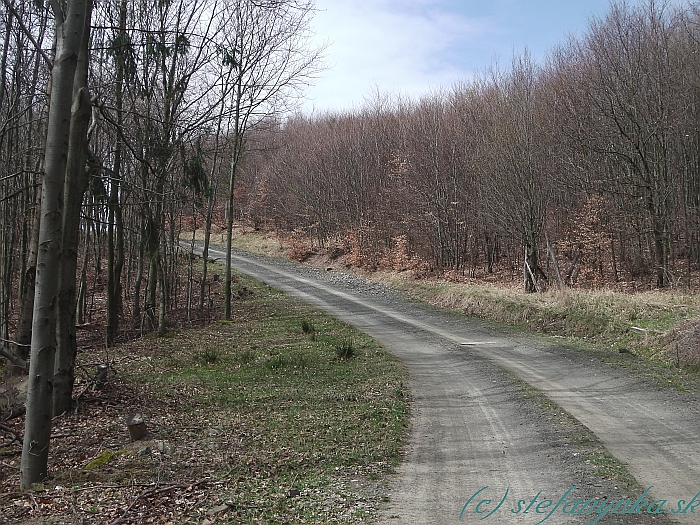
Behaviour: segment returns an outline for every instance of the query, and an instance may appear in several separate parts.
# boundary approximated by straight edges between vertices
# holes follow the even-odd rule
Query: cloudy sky
[[[495,60],[506,66],[515,52],[520,53],[527,47],[537,61],[545,57],[550,49],[571,34],[582,35],[591,16],[603,16],[609,8],[609,0],[316,0],[317,12],[313,24],[318,42],[328,42],[327,61],[330,67],[308,92],[310,99],[303,108],[305,112],[339,111],[359,106],[376,91],[402,94],[414,98],[441,87],[450,87],[457,81],[470,78],[475,72],[485,71]],[[631,0],[632,5],[641,0]]]

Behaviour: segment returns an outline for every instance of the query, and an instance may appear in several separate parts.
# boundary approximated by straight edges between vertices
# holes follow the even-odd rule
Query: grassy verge
[[[236,489],[227,495],[239,519],[261,518],[270,522],[287,523],[296,519],[321,523],[344,516],[343,508],[360,496],[347,494],[338,509],[324,488],[341,472],[376,478],[396,464],[407,419],[402,367],[369,337],[274,290],[247,281],[245,285],[254,295],[237,304],[238,309],[231,322],[220,322],[203,330],[180,334],[177,338],[148,342],[156,362],[135,370],[137,381],[151,385],[153,395],[167,399],[175,390],[190,412],[189,421],[201,418],[198,425],[211,435],[200,445],[220,450],[217,476],[236,473]],[[361,518],[365,512],[356,506],[349,517]],[[301,494],[291,500],[286,495],[295,489]]]
[[[383,282],[392,287],[403,291],[413,298],[435,306],[461,312],[466,315],[549,336],[558,343],[575,347],[594,354],[599,358],[616,366],[622,366],[658,382],[682,390],[697,389],[700,370],[695,363],[700,356],[697,341],[686,336],[693,333],[693,321],[700,317],[700,298],[694,295],[677,292],[647,292],[633,295],[608,291],[587,291],[569,290],[565,293],[553,291],[540,294],[526,294],[518,290],[503,287],[459,284],[440,281],[416,281],[385,274],[377,277]]]
[[[38,489],[42,499],[55,508],[38,515],[60,516],[63,508],[80,517],[82,523],[250,523],[357,523],[372,519],[385,498],[384,480],[398,462],[408,416],[404,366],[370,338],[320,312],[261,283],[240,276],[240,286],[247,291],[234,304],[233,321],[220,321],[204,328],[182,330],[164,337],[150,336],[120,346],[112,357],[117,375],[95,401],[85,398],[77,415],[63,416],[54,426],[68,436],[56,443],[50,481]],[[123,422],[125,414],[141,412],[150,433],[146,440],[130,443]],[[35,496],[17,494],[19,503],[4,499],[0,490],[0,509],[20,512]]]
[[[286,257],[287,249],[282,241],[273,233],[257,231],[252,228],[241,226],[235,226],[232,241],[234,247],[240,249],[267,256],[274,257]],[[224,232],[217,229],[210,234],[210,243],[220,246],[226,246],[226,236]],[[193,238],[193,232],[183,232],[180,237],[181,241],[187,243],[191,242]],[[204,234],[203,230],[197,230],[194,234],[194,240],[198,243],[202,243],[204,239]]]

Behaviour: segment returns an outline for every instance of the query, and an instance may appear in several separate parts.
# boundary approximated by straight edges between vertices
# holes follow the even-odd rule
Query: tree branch
[[[59,24],[63,24],[65,20],[65,14],[58,0],[49,0],[55,18]]]
[[[22,31],[27,37],[44,60],[49,68],[49,69],[53,69],[53,62],[37,42],[32,34],[24,24],[19,14],[9,0],[1,0],[18,22]],[[52,1],[52,3],[58,5],[58,2]]]
[[[28,364],[23,359],[8,352],[2,348],[0,348],[0,355],[6,358],[15,365],[24,369],[26,369]],[[21,346],[26,346],[25,344]]]

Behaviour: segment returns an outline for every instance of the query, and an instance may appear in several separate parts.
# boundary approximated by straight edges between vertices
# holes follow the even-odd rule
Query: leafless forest
[[[586,35],[563,43],[542,63],[536,63],[525,53],[461,84],[413,102],[379,94],[354,111],[291,119],[274,132],[263,135],[260,152],[251,153],[241,185],[241,212],[248,219],[293,233],[295,239],[351,256],[361,266],[419,267],[425,271],[450,271],[481,278],[496,270],[510,270],[514,279],[523,280],[524,258],[528,264],[525,275],[526,290],[559,285],[557,273],[566,286],[595,286],[628,283],[629,288],[696,286],[691,277],[698,262],[699,188],[700,5],[691,5],[681,11],[655,1],[635,7],[617,3],[604,18],[591,21]]]
[[[206,304],[207,267],[194,269],[177,244],[183,231],[223,232],[230,245],[234,219],[287,235],[296,257],[318,248],[369,269],[382,267],[483,278],[500,271],[532,292],[555,286],[697,287],[700,246],[700,3],[677,8],[661,1],[613,4],[605,17],[591,21],[586,34],[562,43],[540,64],[524,52],[463,83],[414,101],[379,92],[353,111],[308,116],[292,113],[305,89],[324,70],[323,49],[311,46],[310,24],[314,4],[305,0],[123,0],[50,2],[1,0],[0,19],[0,349],[18,368],[35,367],[26,409],[38,418],[26,429],[22,473],[25,486],[42,477],[47,459],[27,452],[47,441],[51,415],[70,408],[78,325],[89,323],[93,314],[106,323],[105,342],[110,347],[122,329],[164,330],[173,309],[201,310]],[[230,317],[231,279],[227,263],[224,316]]]
[[[0,322],[1,352],[20,370],[29,371],[21,483],[25,488],[45,477],[52,415],[71,410],[76,350],[76,326],[89,323],[93,314],[106,324],[105,345],[112,346],[120,327],[165,331],[166,317],[187,290],[188,305],[202,306],[203,294],[182,282],[181,263],[177,242],[184,218],[201,217],[210,222],[215,201],[232,203],[234,183],[244,157],[247,133],[293,107],[308,82],[322,69],[321,50],[310,47],[309,23],[314,11],[311,2],[292,0],[183,0],[28,2],[1,0],[2,52],[0,59]],[[227,318],[230,314],[231,279],[226,279]],[[234,212],[227,212],[229,232]]]

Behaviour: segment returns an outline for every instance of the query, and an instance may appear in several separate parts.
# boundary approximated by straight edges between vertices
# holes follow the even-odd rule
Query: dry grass
[[[287,253],[287,248],[282,240],[273,233],[260,231],[246,226],[236,225],[234,229],[232,241],[233,247],[271,257],[285,257]],[[211,245],[226,246],[226,233],[219,228],[213,228],[210,238]],[[193,232],[183,232],[179,238],[184,242],[191,242],[193,236]],[[204,239],[204,233],[201,229],[194,232],[194,238],[196,242],[201,243]]]
[[[700,316],[700,298],[694,295],[671,291],[665,292],[656,291],[628,294],[606,290],[586,291],[582,290],[550,291],[539,294],[527,294],[511,287],[458,284],[441,281],[414,281],[391,275],[384,275],[381,279],[394,287],[405,291],[414,297],[434,305],[462,312],[466,315],[525,328],[544,334],[589,342],[612,351],[637,353],[641,355],[662,357],[661,350],[673,342],[679,326],[685,326],[683,333],[688,333],[696,323],[692,321]],[[690,363],[692,355],[688,354],[686,364]]]

